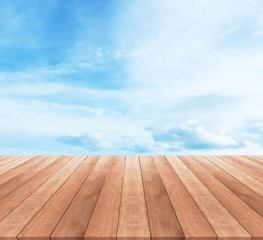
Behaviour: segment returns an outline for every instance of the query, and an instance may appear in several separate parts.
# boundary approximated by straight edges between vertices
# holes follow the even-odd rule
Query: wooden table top
[[[0,156],[0,239],[10,240],[23,239],[31,240],[58,239],[78,240],[83,239],[164,239],[237,239],[263,239],[263,156],[42,156]]]

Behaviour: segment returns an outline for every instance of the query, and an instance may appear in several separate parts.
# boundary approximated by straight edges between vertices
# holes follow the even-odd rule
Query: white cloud
[[[263,61],[263,48],[260,41],[263,24],[263,3],[258,0],[218,0],[186,1],[137,0],[121,3],[122,7],[115,16],[111,37],[114,47],[94,46],[86,43],[87,34],[83,29],[83,38],[78,41],[69,49],[63,63],[47,67],[41,67],[13,73],[0,72],[0,93],[2,97],[0,104],[0,131],[5,133],[7,129],[25,134],[48,137],[61,140],[60,144],[76,141],[84,148],[122,151],[126,146],[130,146],[129,151],[135,150],[136,146],[157,153],[164,151],[190,151],[194,153],[206,153],[225,149],[226,153],[240,153],[246,151],[259,151],[262,147],[258,142],[262,133],[249,133],[248,122],[255,126],[255,119],[259,122],[263,120],[263,97],[262,93]],[[112,59],[121,62],[128,76],[117,81],[127,83],[123,89],[105,89],[77,86],[72,78],[70,83],[51,81],[72,74],[79,74],[88,70],[100,71],[109,66]],[[148,129],[158,129],[160,134],[175,128],[184,131],[184,137],[172,140],[154,141],[154,133]],[[190,146],[191,139],[195,141],[197,148]]]
[[[250,28],[257,29],[262,27],[257,23],[262,16],[263,3],[259,1],[169,1],[135,1],[134,5],[128,5],[127,9],[120,14],[124,20],[120,27],[128,29],[119,38],[120,44],[130,49],[128,70],[132,81],[136,81],[137,85],[144,89],[143,95],[136,94],[138,106],[133,108],[143,113],[151,104],[153,109],[157,108],[156,114],[153,113],[154,117],[159,117],[156,115],[170,114],[176,104],[176,99],[192,96],[220,94],[233,95],[238,95],[242,97],[240,103],[232,113],[238,115],[241,121],[245,116],[249,115],[250,108],[243,109],[247,102],[251,103],[250,98],[262,100],[261,88],[262,84],[263,50],[260,44],[255,44]],[[210,113],[202,112],[211,121],[216,121]],[[260,101],[253,101],[255,106],[260,110]],[[238,30],[242,31],[242,35],[237,35]],[[223,117],[224,110],[218,113]],[[164,110],[161,114],[159,108]],[[233,33],[237,34],[231,37]]]

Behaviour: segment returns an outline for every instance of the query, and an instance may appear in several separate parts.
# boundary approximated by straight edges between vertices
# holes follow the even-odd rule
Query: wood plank
[[[18,175],[22,172],[24,171],[33,165],[38,163],[47,157],[45,156],[36,156],[32,157],[30,156],[26,156],[19,159],[18,158],[19,162],[21,160],[23,161],[18,165],[1,174],[0,175],[0,185],[1,185]],[[3,166],[4,167],[8,165]]]
[[[97,163],[84,183],[67,210],[51,235],[51,239],[60,239],[67,236],[68,240],[71,239],[83,239],[94,208],[107,174],[111,166],[118,158],[110,156],[101,156]]]
[[[84,156],[76,156],[58,172],[46,182],[32,194],[21,204],[17,207],[8,215],[0,222],[0,237],[7,237],[11,240],[16,240],[16,237],[37,213],[50,198],[61,186],[65,181],[77,168],[86,157]]]
[[[246,203],[260,215],[263,216],[263,197],[251,189],[246,185],[239,181],[231,175],[210,161],[205,157],[198,156],[194,156],[195,161],[196,160],[207,170],[222,183],[235,194]]]
[[[113,164],[106,178],[102,188],[94,210],[87,229],[85,235],[85,239],[116,239],[117,234],[118,220],[120,208],[122,189],[123,178],[125,163],[125,156],[118,156],[116,160]]]
[[[9,156],[7,155],[1,155],[0,157],[0,161],[3,159],[7,158]]]
[[[95,156],[74,156],[50,156],[45,161],[46,156],[15,156],[11,162],[6,160],[12,156],[0,156],[0,168],[5,171],[0,177],[0,207],[0,240],[48,240],[54,238],[73,240],[94,239],[98,240],[115,239],[129,240],[170,239],[207,240],[211,239],[230,240],[250,239],[263,240],[263,183],[252,176],[252,170],[258,172],[258,177],[262,175],[261,166],[261,158],[253,156],[230,156],[236,160],[230,163],[215,156],[180,156],[182,160],[177,156],[144,156],[140,158],[136,156],[105,156],[101,157]],[[250,168],[250,173],[242,170]],[[242,164],[244,169],[239,169]],[[2,161],[6,163],[1,166]]]
[[[249,175],[254,178],[263,183],[263,166],[262,166],[247,159],[243,157],[239,156],[218,156],[218,157],[227,162],[233,166],[239,169],[245,173]]]
[[[117,236],[117,239],[131,240],[136,238],[138,240],[150,240],[150,233],[148,219],[143,186],[141,173],[139,160],[138,156],[126,156],[125,172],[124,173],[121,203],[119,221]]]
[[[213,239],[217,239],[217,236],[200,210],[183,184],[176,174],[171,166],[167,160],[164,156],[154,156],[155,163],[162,179],[172,204],[184,233],[187,239],[204,239],[208,240]]]
[[[58,156],[52,156],[46,157],[40,156],[42,157],[35,158],[30,167],[16,176],[12,178],[0,185],[0,199],[1,199],[6,196],[17,188],[23,184],[38,173],[57,159],[60,157]]]
[[[250,176],[246,174],[240,170],[230,165],[230,164],[215,156],[207,156],[205,157],[225,171],[230,174],[238,180],[247,186],[260,195],[263,196],[263,184]]]
[[[252,161],[258,164],[263,165],[263,160],[260,158],[255,156],[247,155],[243,155],[245,156],[241,156]]]
[[[0,167],[0,175],[1,173],[0,177],[2,177],[3,173],[4,173],[14,168],[18,167],[25,162],[37,156],[23,156],[21,157],[20,157],[11,162]],[[1,181],[0,184],[2,183]]]
[[[165,188],[162,181],[155,164],[152,156],[141,156],[140,159],[144,187],[149,220],[151,235],[152,239],[184,239],[184,234],[170,201]]]
[[[217,235],[219,240],[224,239],[231,239],[235,238],[236,240],[243,239],[251,239],[251,236],[219,201],[205,186],[193,173],[179,158],[178,156],[166,156],[177,175],[181,180],[206,218],[207,219]]]
[[[33,238],[40,238],[43,240],[43,236],[46,236],[46,239],[48,240],[53,230],[54,230],[60,219],[70,204],[82,185],[84,181],[88,176],[99,158],[98,156],[91,156],[85,159],[78,168],[65,182],[62,186],[52,197],[47,203],[30,222],[18,236],[18,239],[29,240]]]
[[[5,156],[5,157],[1,159],[0,163],[0,167],[7,164],[11,163],[11,162],[16,160],[17,159],[23,157],[20,155],[16,155],[18,156]]]
[[[252,209],[231,191],[224,185],[219,181],[203,167],[199,164],[198,160],[204,158],[203,156],[197,156],[193,157],[189,156],[178,156],[186,165],[199,179],[217,198],[229,211],[243,226],[253,237],[253,239],[258,239],[263,238],[263,218],[256,212]]]
[[[7,196],[0,200],[0,221],[15,208],[20,204],[31,194],[51,177],[70,160],[74,157],[72,156],[62,156],[50,165],[29,180]]]

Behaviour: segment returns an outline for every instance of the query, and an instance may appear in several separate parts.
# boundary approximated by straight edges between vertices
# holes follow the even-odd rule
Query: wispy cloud
[[[152,151],[153,149],[147,145],[151,143],[150,139],[145,139],[142,135],[141,139],[137,137],[137,139],[126,135],[121,135],[118,133],[110,132],[112,133],[106,132],[101,132],[97,131],[92,134],[83,134],[79,136],[62,136],[58,138],[58,142],[69,145],[73,145],[85,148],[87,150],[94,153],[100,153],[105,151],[112,153],[116,152],[121,153],[128,153],[130,154],[135,152],[138,153],[147,153]]]
[[[262,93],[263,61],[263,3],[259,0],[181,1],[141,0],[123,1],[83,1],[65,2],[60,0],[36,1],[30,0],[26,2],[3,0],[0,5],[0,134],[1,151],[8,154],[37,152],[46,153],[114,153],[214,153],[218,151],[226,153],[254,153],[262,151],[262,138],[261,129],[263,101]]]
[[[63,144],[81,147],[95,153],[107,151],[113,152],[116,151],[122,153],[131,153],[135,152],[140,153],[154,152],[160,154],[167,152],[176,152],[189,151],[202,150],[237,149],[244,147],[244,142],[236,136],[231,137],[232,134],[222,131],[217,131],[213,132],[206,129],[197,122],[189,120],[184,124],[178,125],[168,129],[154,129],[149,127],[136,132],[136,133],[129,132],[124,134],[117,131],[117,129],[112,131],[107,131],[92,130],[88,133],[85,133],[78,136],[62,136],[57,139],[57,141]]]
[[[206,149],[219,149],[236,148],[240,148],[244,146],[243,142],[238,140],[224,132],[213,132],[206,129],[202,126],[195,122],[188,121],[188,123],[184,124],[171,129],[155,131],[153,135],[154,140],[158,143],[167,144],[168,150],[181,151],[179,150]]]

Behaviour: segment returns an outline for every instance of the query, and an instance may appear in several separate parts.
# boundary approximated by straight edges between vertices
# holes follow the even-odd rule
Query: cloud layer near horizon
[[[55,0],[41,1],[30,0],[26,2],[5,0],[0,3],[0,150],[2,154],[160,154],[228,154],[263,153],[263,98],[262,94],[263,84],[263,3],[259,0],[230,0],[200,1],[162,0],[102,1],[80,1],[68,2]]]

